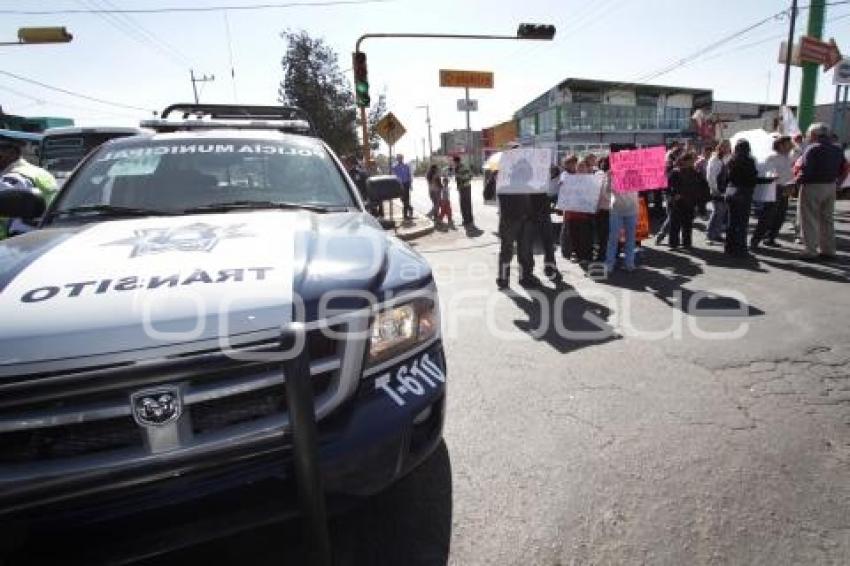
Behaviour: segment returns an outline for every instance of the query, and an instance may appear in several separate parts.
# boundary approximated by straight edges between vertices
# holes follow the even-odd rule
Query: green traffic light
[[[361,94],[368,94],[369,89],[369,85],[368,82],[364,81],[357,81],[355,87],[357,92]]]

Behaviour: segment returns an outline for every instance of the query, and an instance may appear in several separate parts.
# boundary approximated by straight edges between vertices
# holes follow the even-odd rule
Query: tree
[[[368,111],[369,135],[369,143],[374,149],[380,143],[381,139],[375,129],[375,127],[379,120],[387,113],[386,100],[386,94],[381,94],[378,98],[377,103],[371,106]]]
[[[283,76],[278,92],[278,99],[282,104],[298,106],[308,113],[319,135],[336,152],[343,155],[354,152],[358,145],[355,124],[356,113],[352,88],[339,68],[337,54],[320,38],[311,38],[306,31],[293,32],[288,30],[280,35],[287,41],[287,49],[281,61]]]

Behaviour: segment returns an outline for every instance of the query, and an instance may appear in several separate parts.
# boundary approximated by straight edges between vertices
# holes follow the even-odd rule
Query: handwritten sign
[[[663,189],[667,187],[667,178],[665,170],[665,149],[661,146],[649,148],[615,152],[610,155],[610,160],[612,179],[612,186],[615,191],[622,192]]]
[[[589,213],[596,213],[604,178],[603,174],[562,174],[556,209],[563,211],[569,211]]]
[[[498,194],[516,194],[547,193],[549,189],[550,171],[550,166],[552,162],[552,149],[523,148],[504,151],[500,159],[496,190]]]

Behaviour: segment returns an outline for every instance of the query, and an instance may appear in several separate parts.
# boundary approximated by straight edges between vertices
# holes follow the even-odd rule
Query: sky
[[[361,48],[367,53],[372,100],[385,92],[388,105],[409,131],[396,148],[410,158],[421,156],[427,135],[423,105],[430,105],[434,150],[439,148],[439,132],[465,128],[465,115],[457,111],[456,100],[463,97],[463,89],[439,88],[438,71],[442,68],[493,71],[495,89],[471,91],[471,97],[479,101],[479,111],[472,114],[471,127],[476,130],[509,119],[520,107],[568,77],[632,82],[785,8],[789,3],[778,0],[596,0],[392,0],[383,2],[330,6],[298,6],[253,11],[141,14],[108,17],[96,14],[36,15],[0,15],[0,41],[15,39],[18,26],[65,25],[75,38],[70,44],[0,47],[0,70],[81,94],[143,109],[161,109],[171,103],[193,99],[188,69],[216,78],[199,86],[202,102],[275,104],[281,76],[280,60],[284,51],[283,30],[305,30],[312,36],[324,38],[339,56],[339,64],[350,79],[350,55],[361,33],[448,33],[513,35],[520,22],[553,24],[558,28],[554,42],[393,39],[368,39]],[[781,96],[783,67],[777,61],[780,39],[787,35],[789,20],[780,16],[682,67],[649,81],[654,84],[713,89],[716,100],[779,104]],[[82,125],[133,125],[151,113],[77,98],[0,74],[0,104],[7,114],[69,116]],[[144,8],[275,3],[265,0],[0,0],[0,10],[42,9]],[[834,37],[850,56],[850,2],[827,7],[824,37]],[[820,73],[817,95],[818,103],[832,102],[835,94],[831,73]],[[800,69],[792,67],[789,100],[795,105],[799,99]],[[803,10],[798,18],[798,36],[804,32],[809,11]],[[235,77],[231,79],[231,52]]]

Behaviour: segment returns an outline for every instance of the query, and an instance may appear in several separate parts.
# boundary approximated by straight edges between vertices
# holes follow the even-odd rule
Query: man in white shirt
[[[709,186],[712,205],[712,211],[707,230],[707,237],[709,244],[725,242],[723,235],[728,225],[728,206],[724,198],[728,177],[728,172],[726,168],[726,164],[731,153],[731,146],[729,140],[723,140],[709,159],[706,169],[706,178]]]
[[[766,224],[762,229],[760,221],[753,235],[754,240],[764,239],[764,246],[779,246],[776,240],[787,215],[789,201],[795,182],[793,171],[793,160],[792,155],[793,145],[790,137],[783,136],[776,139],[773,145],[774,152],[765,160],[765,170],[768,175],[776,178],[776,199],[770,218],[766,219]]]

